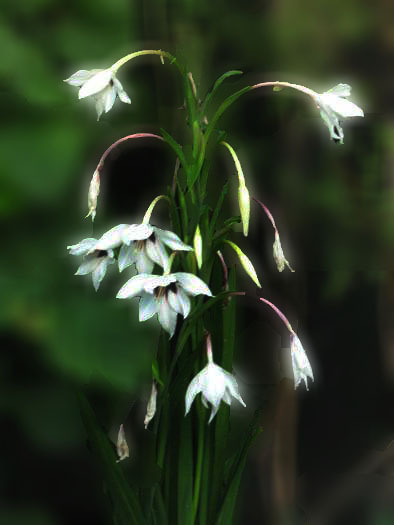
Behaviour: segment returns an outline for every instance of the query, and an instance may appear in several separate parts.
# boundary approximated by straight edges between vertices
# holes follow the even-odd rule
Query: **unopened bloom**
[[[97,201],[100,190],[100,175],[98,170],[96,169],[93,175],[89,186],[88,195],[88,213],[86,217],[92,216],[92,223],[94,220],[96,215]]]
[[[71,255],[80,256],[84,256],[84,260],[74,275],[85,275],[91,273],[92,275],[92,279],[95,290],[97,291],[101,282],[105,276],[109,264],[114,263],[114,254],[112,249],[101,249],[97,248],[98,240],[93,238],[86,238],[77,244],[67,247]]]
[[[177,318],[178,313],[185,318],[188,316],[191,306],[189,296],[202,295],[213,296],[207,285],[199,278],[193,274],[181,272],[159,276],[145,273],[137,275],[128,280],[118,293],[116,298],[125,299],[140,296],[139,309],[139,321],[146,321],[158,313],[158,320],[161,325],[172,337],[175,331]]]
[[[242,266],[247,274],[253,281],[257,286],[261,288],[261,285],[258,278],[257,274],[251,261],[245,254],[236,244],[231,241],[227,240],[228,241],[224,241],[231,246],[237,254]]]
[[[250,199],[249,192],[246,186],[244,181],[240,181],[238,192],[238,198],[241,217],[243,227],[243,231],[244,237],[248,235],[250,215]]]
[[[287,259],[285,258],[281,244],[279,234],[277,230],[275,230],[275,238],[273,246],[273,257],[276,263],[278,271],[282,272],[284,269],[286,265],[292,273],[294,270],[290,265]]]
[[[197,262],[197,265],[200,270],[202,266],[203,254],[203,245],[202,238],[200,230],[199,225],[197,225],[193,241],[194,250]]]
[[[145,416],[144,423],[145,429],[147,429],[149,423],[153,418],[156,412],[157,398],[157,388],[155,382],[153,380],[152,385],[151,393],[147,406],[147,411]]]
[[[130,225],[122,231],[122,240],[124,244],[121,249],[119,255],[119,270],[121,271],[130,265],[136,263],[137,272],[151,274],[155,263],[162,267],[165,271],[168,268],[169,258],[164,245],[175,251],[189,251],[193,249],[181,241],[181,240],[175,233],[152,226],[146,223]]]
[[[102,113],[110,111],[113,106],[117,96],[123,103],[131,104],[130,98],[124,90],[121,83],[115,76],[115,71],[111,68],[108,69],[80,70],[75,73],[64,81],[71,85],[80,87],[78,95],[80,99],[92,96],[96,103],[97,119],[99,119]]]
[[[197,394],[201,393],[201,399],[204,406],[208,409],[208,403],[210,403],[212,408],[210,417],[208,423],[212,421],[218,410],[222,400],[230,406],[233,397],[238,400],[244,407],[246,406],[239,393],[237,382],[234,376],[213,362],[210,337],[208,335],[207,342],[207,351],[208,363],[205,368],[200,371],[193,379],[189,385],[185,397],[185,415],[187,415]]]
[[[290,346],[291,354],[292,366],[294,377],[294,381],[295,389],[304,380],[307,391],[308,389],[308,383],[307,381],[308,377],[314,381],[313,372],[311,366],[305,351],[298,336],[293,332],[290,335]]]
[[[327,91],[321,94],[316,94],[314,98],[320,110],[321,117],[329,129],[330,135],[333,140],[342,144],[344,136],[343,130],[340,124],[340,119],[358,116],[363,117],[364,113],[362,109],[345,98],[351,95],[351,87],[346,84],[338,84],[338,85]]]
[[[117,444],[116,448],[117,450],[118,458],[120,458],[116,461],[119,462],[129,457],[129,448],[127,443],[123,424],[121,424],[119,430],[117,440]]]

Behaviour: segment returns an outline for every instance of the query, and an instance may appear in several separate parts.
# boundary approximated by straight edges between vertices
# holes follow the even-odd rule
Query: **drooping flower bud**
[[[291,273],[296,271],[292,268],[287,260],[284,255],[280,240],[279,234],[277,230],[275,230],[275,240],[273,246],[273,256],[277,266],[279,272],[282,272],[286,266],[290,269]]]
[[[238,198],[241,217],[243,228],[243,233],[246,237],[248,234],[250,215],[250,199],[249,192],[244,182],[240,182],[238,190]]]
[[[145,429],[147,429],[149,423],[153,418],[156,412],[157,400],[157,389],[155,381],[153,379],[151,393],[147,406],[147,411],[145,416],[144,423]]]
[[[242,266],[247,274],[253,281],[257,286],[261,288],[261,285],[257,276],[257,274],[251,261],[242,251],[236,244],[228,240],[224,242],[226,242],[232,247],[238,256]]]
[[[94,221],[96,214],[97,203],[98,197],[100,190],[100,177],[98,169],[96,169],[91,180],[88,192],[88,213],[86,217],[92,216],[92,222]]]
[[[200,229],[198,224],[197,226],[193,241],[194,250],[198,268],[201,269],[202,265],[203,255],[203,246],[201,234]]]
[[[116,461],[119,462],[129,457],[129,448],[126,440],[124,428],[123,424],[121,424],[119,429],[117,441],[117,452],[119,459]]]

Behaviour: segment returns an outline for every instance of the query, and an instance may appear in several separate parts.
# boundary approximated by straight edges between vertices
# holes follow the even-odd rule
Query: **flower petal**
[[[138,272],[141,273],[146,273],[151,274],[154,266],[154,264],[148,256],[147,256],[144,248],[138,250],[137,249],[135,250],[136,256],[136,267]]]
[[[100,92],[99,96],[102,96],[104,101],[105,111],[107,113],[111,110],[115,102],[116,98],[116,91],[114,87],[112,86],[108,86],[101,92]]]
[[[180,238],[174,233],[170,231],[164,230],[154,227],[155,234],[157,235],[160,240],[170,248],[175,251],[190,251],[194,249],[182,242]]]
[[[139,304],[139,321],[142,322],[147,320],[154,316],[157,312],[157,302],[153,295],[147,294],[143,294],[140,299]]]
[[[152,276],[149,274],[140,274],[135,276],[134,276],[127,281],[119,291],[116,297],[122,299],[131,298],[141,294],[144,288],[144,286],[149,280]]]
[[[121,224],[114,227],[102,235],[102,236],[97,242],[95,249],[98,250],[106,250],[115,248],[119,247],[122,243],[122,234],[125,229],[128,228],[128,224]]]
[[[153,232],[153,227],[148,224],[130,224],[122,233],[122,239],[124,243],[129,244],[133,241],[144,240],[150,237]]]
[[[187,317],[190,311],[191,305],[189,297],[186,294],[180,287],[175,294],[171,289],[168,293],[168,300],[170,305],[174,310],[185,318]]]
[[[131,104],[131,101],[129,97],[123,88],[123,87],[119,80],[115,77],[114,76],[113,82],[114,80],[114,84],[116,91],[116,92],[120,100],[124,103]]]
[[[63,81],[71,85],[79,87],[92,77],[100,71],[97,70],[79,70],[68,78]]]
[[[328,93],[324,93],[326,94],[321,95],[321,99],[325,102],[323,103],[329,106],[331,110],[341,117],[345,118],[358,116],[363,117],[364,113],[362,109],[352,102],[341,97]]]
[[[298,337],[294,332],[290,337],[290,346],[295,388],[304,380],[307,389],[308,391],[308,383],[307,381],[308,377],[314,380],[313,372],[309,361],[301,342]]]
[[[113,76],[113,72],[109,69],[105,69],[95,74],[85,82],[82,86],[79,91],[79,99],[96,94],[104,89],[109,85],[111,80]]]
[[[100,262],[92,273],[92,277],[93,285],[96,291],[98,290],[100,284],[104,278],[107,271],[108,261],[109,260],[105,259]]]
[[[88,256],[85,260],[79,267],[76,272],[75,275],[85,275],[89,273],[94,271],[99,263],[99,259],[97,257],[93,256]]]
[[[196,396],[200,391],[201,393],[201,385],[199,379],[202,371],[194,377],[190,383],[187,389],[185,396],[185,416],[189,413],[191,406]],[[208,406],[206,405],[206,401],[204,398],[203,404],[205,400],[205,406]]]
[[[212,294],[208,287],[201,279],[194,275],[189,273],[182,272],[178,272],[173,274],[176,278],[176,280],[189,295],[196,295],[203,294],[208,296],[212,296]]]
[[[67,246],[67,250],[68,249],[70,254],[78,256],[79,255],[85,255],[94,248],[97,242],[98,242],[97,239],[91,238],[86,238],[81,241],[77,244],[69,246]]]
[[[167,270],[168,266],[169,259],[166,251],[163,244],[157,240],[153,241],[148,239],[145,245],[146,253],[150,259],[160,266],[165,270]]]
[[[174,335],[177,319],[177,314],[170,306],[166,298],[162,298],[159,302],[158,307],[158,318],[159,322],[165,331],[167,331],[170,335],[170,339]]]
[[[136,258],[135,259],[134,247],[133,245],[129,246],[123,244],[119,252],[118,260],[119,272],[121,272],[126,268],[134,263]],[[149,273],[151,272],[147,272],[145,273]]]
[[[347,84],[341,83],[326,91],[324,94],[330,94],[335,95],[341,97],[346,97],[350,96],[351,92],[351,86]]]

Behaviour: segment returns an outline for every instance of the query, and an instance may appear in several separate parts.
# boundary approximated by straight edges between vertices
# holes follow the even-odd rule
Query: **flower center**
[[[136,241],[136,248],[138,251],[142,251],[145,247],[145,243],[149,240],[152,242],[155,242],[156,238],[155,234],[153,231],[152,233],[148,238],[141,240]]]
[[[96,257],[101,258],[106,257],[108,254],[109,253],[105,250],[96,250],[95,255]]]
[[[166,298],[168,294],[169,291],[173,291],[175,294],[177,291],[176,283],[170,283],[169,285],[165,286],[160,286],[154,289],[154,294],[157,299],[165,297]]]

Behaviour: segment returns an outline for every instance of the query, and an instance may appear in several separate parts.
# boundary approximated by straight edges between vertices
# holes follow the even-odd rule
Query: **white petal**
[[[158,307],[158,318],[159,322],[165,331],[166,331],[170,334],[170,338],[172,337],[175,331],[177,318],[177,314],[170,306],[166,298],[162,298],[159,302]]]
[[[130,224],[122,233],[122,239],[124,243],[128,244],[133,241],[144,240],[150,237],[153,232],[153,227],[148,224]]]
[[[114,80],[114,85],[118,96],[121,101],[130,105],[131,101],[129,97],[123,88],[122,84],[120,82],[117,78],[114,77],[113,82]]]
[[[236,380],[234,376],[228,372],[223,369],[222,370],[225,375],[226,379],[226,391],[227,391],[245,407],[246,407],[246,405],[239,393],[238,385]]]
[[[330,107],[331,110],[341,117],[344,118],[359,116],[363,117],[364,115],[363,110],[357,106],[357,105],[350,101],[335,95],[328,93],[324,93],[321,97],[326,105]]]
[[[115,248],[119,247],[122,243],[122,234],[125,229],[128,228],[128,224],[121,224],[114,227],[102,235],[102,236],[97,242],[95,249],[100,250],[106,250]]]
[[[105,99],[102,97],[95,97],[96,104],[95,102],[95,104],[97,116],[97,120],[98,122],[102,114],[105,110]]]
[[[341,97],[346,97],[350,96],[351,92],[351,85],[341,83],[323,93],[324,94],[330,94],[335,95]]]
[[[151,260],[146,254],[144,248],[141,248],[143,249],[135,250],[136,256],[136,267],[138,272],[141,273],[146,273],[151,274],[152,270],[153,270],[154,264]]]
[[[195,376],[190,383],[187,389],[185,396],[185,415],[187,415],[196,396],[200,391],[201,393],[201,385],[199,379],[201,372]],[[203,403],[205,401],[205,407],[206,405],[206,401],[204,399]]]
[[[305,351],[298,337],[292,333],[290,341],[291,354],[294,377],[295,389],[303,379],[308,390],[308,383],[307,381],[308,377],[314,380],[313,373],[310,363],[308,359]]]
[[[107,69],[97,73],[86,81],[82,86],[79,91],[79,98],[81,99],[98,93],[104,89],[109,85],[111,80],[113,76],[113,72],[109,69]]]
[[[94,256],[89,256],[79,267],[75,275],[85,275],[89,273],[94,271],[99,263],[100,262],[98,258]]]
[[[156,239],[153,243],[149,238],[146,242],[145,247],[146,253],[150,259],[160,266],[165,270],[167,270],[169,258],[163,244]]]
[[[97,292],[98,289],[100,284],[105,276],[105,275],[107,271],[108,261],[105,259],[98,264],[96,268],[92,273],[92,279],[94,287]]]
[[[71,85],[79,87],[83,84],[98,72],[97,70],[79,70],[68,78],[63,81]]]
[[[213,405],[212,406],[211,414],[209,419],[208,422],[209,425],[217,413],[220,405],[220,400],[219,402]]]
[[[107,113],[111,110],[115,102],[116,98],[116,91],[114,87],[113,86],[109,86],[103,90],[99,95],[103,96],[104,101],[105,111]]]
[[[86,238],[77,244],[70,246],[66,247],[71,255],[86,255],[90,250],[94,249],[95,246],[98,241],[96,240],[98,239],[90,238]]]
[[[144,285],[148,282],[152,275],[146,274],[140,274],[135,276],[134,276],[126,282],[123,286],[119,291],[116,297],[122,299],[131,298],[141,294],[144,288]]]
[[[159,239],[170,248],[175,251],[190,251],[194,249],[182,242],[180,238],[174,233],[170,231],[160,229],[155,226],[154,230]]]
[[[147,320],[154,316],[157,312],[157,302],[153,295],[147,294],[143,294],[140,299],[139,304],[139,321],[142,322]]]
[[[166,287],[171,284],[176,282],[176,278],[173,273],[168,275],[158,276],[153,275],[145,282],[144,287],[145,291],[149,293],[153,293],[154,289],[158,287]]]
[[[186,294],[180,287],[175,294],[171,289],[168,293],[168,300],[171,306],[174,310],[185,318],[187,317],[190,311],[191,306],[189,297]]]
[[[176,277],[176,280],[189,295],[196,295],[203,294],[208,296],[212,296],[212,294],[208,287],[201,279],[194,275],[189,273],[181,272],[172,274]]]
[[[119,271],[121,272],[126,268],[135,262],[134,248],[133,245],[129,246],[123,244],[120,250],[118,258]],[[151,272],[147,272],[145,273],[149,273]]]

